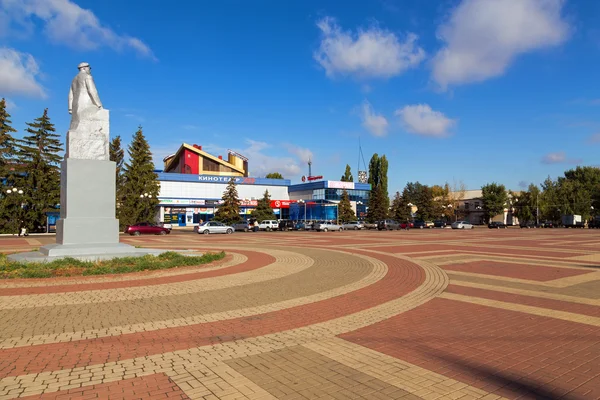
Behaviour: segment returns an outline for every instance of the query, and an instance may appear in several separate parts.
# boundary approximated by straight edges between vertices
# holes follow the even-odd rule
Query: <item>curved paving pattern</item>
[[[600,398],[600,236],[594,231],[548,230],[516,230],[492,231],[479,229],[467,232],[445,230],[325,233],[301,232],[251,233],[209,237],[176,232],[168,237],[122,238],[125,242],[169,249],[226,250],[228,258],[212,265],[114,276],[3,281],[0,285],[0,398],[76,398],[308,399],[323,398],[405,399]],[[1,251],[27,250],[53,240],[40,237],[23,239],[0,238]]]

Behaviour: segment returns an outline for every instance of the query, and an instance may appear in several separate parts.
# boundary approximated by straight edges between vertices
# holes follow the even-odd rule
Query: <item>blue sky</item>
[[[359,136],[367,165],[372,153],[386,154],[389,159],[389,191],[401,190],[407,181],[437,184],[462,180],[471,190],[495,180],[516,191],[527,182],[538,183],[577,165],[598,165],[600,145],[600,29],[597,25],[600,2],[583,0],[495,0],[267,1],[173,2],[64,0],[0,0],[0,96],[8,98],[14,127],[20,130],[47,107],[59,133],[64,134],[68,128],[67,93],[80,61],[89,61],[103,105],[111,111],[111,135],[121,135],[126,144],[141,123],[157,160],[175,151],[182,142],[200,144],[218,156],[232,148],[249,157],[253,176],[276,170],[295,181],[307,173],[306,158],[313,159],[313,174],[338,180],[348,162],[356,175]]]

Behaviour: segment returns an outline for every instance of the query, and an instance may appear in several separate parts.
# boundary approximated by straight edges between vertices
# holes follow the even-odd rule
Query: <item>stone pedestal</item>
[[[109,161],[109,110],[92,108],[82,111],[83,117],[78,115],[72,119],[69,131],[66,136],[66,150],[65,159],[73,159],[98,160]]]
[[[115,217],[115,207],[116,189],[115,174],[116,164],[111,161],[90,160],[67,158],[61,163],[61,199],[60,218],[57,222],[57,233],[56,244],[44,246],[39,251],[46,256],[71,256],[89,254],[103,254],[109,252],[132,252],[133,246],[119,244],[119,222]]]

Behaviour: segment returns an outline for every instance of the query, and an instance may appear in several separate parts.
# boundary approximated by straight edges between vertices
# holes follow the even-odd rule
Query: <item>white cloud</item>
[[[9,21],[4,21],[2,30],[6,34],[18,26],[29,33],[33,32],[34,21],[39,19],[43,22],[46,35],[54,42],[63,44],[76,49],[91,50],[104,46],[120,51],[130,49],[142,56],[155,58],[150,48],[138,38],[118,34],[101,23],[91,10],[84,9],[70,0],[0,0],[4,15]]]
[[[368,29],[359,29],[357,34],[342,30],[333,18],[325,17],[316,23],[322,34],[320,46],[313,56],[316,61],[325,69],[327,76],[332,77],[338,75],[353,75],[359,77],[373,77],[386,78],[398,75],[410,68],[418,65],[425,57],[425,51],[415,43],[418,37],[410,32],[403,42],[393,32],[373,26]]]
[[[289,153],[294,155],[302,162],[306,163],[314,158],[311,150],[292,144],[286,144],[285,146],[287,149]]]
[[[362,122],[362,126],[372,134],[379,137],[386,136],[389,124],[386,118],[382,115],[376,113],[373,109],[371,105],[368,101],[364,101],[360,109]]]
[[[433,59],[433,79],[444,89],[451,85],[483,81],[490,78],[502,75],[519,54],[553,46],[563,43],[569,35],[569,26],[561,14],[564,0],[462,0],[460,4],[453,10],[449,18],[438,30],[438,38],[446,43]]]
[[[13,49],[4,47],[0,49],[0,93],[31,96],[45,98],[46,94],[44,90],[37,80],[39,73],[39,67],[34,57],[30,54],[19,52]]]
[[[553,153],[549,153],[545,155],[542,159],[542,162],[546,164],[551,164],[562,163],[566,162],[566,156],[565,152],[555,152]]]
[[[395,115],[399,116],[406,130],[412,133],[425,136],[438,137],[444,137],[449,134],[449,130],[456,124],[456,120],[451,119],[447,117],[441,112],[432,110],[430,106],[426,104],[418,104],[416,105],[408,105],[400,109],[396,110]]]

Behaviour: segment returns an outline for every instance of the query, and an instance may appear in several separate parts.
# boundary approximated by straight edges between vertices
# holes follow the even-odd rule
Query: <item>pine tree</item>
[[[341,181],[344,182],[353,182],[353,177],[351,172],[351,168],[347,163],[344,174],[341,178]]]
[[[266,190],[262,199],[258,199],[257,206],[252,213],[252,217],[260,222],[266,220],[271,220],[276,219],[275,215],[270,205],[270,196],[268,190]]]
[[[10,115],[6,109],[6,102],[3,97],[0,101],[0,233],[14,233],[16,228],[12,226],[16,223],[11,223],[13,218],[10,205],[9,207],[10,199],[6,199],[6,192],[9,188],[9,184],[13,179],[12,172],[15,155],[15,140],[11,134],[17,132],[11,125]]]
[[[369,207],[367,215],[367,222],[375,222],[387,219],[388,213],[387,203],[383,199],[383,191],[381,186],[376,186],[375,189],[371,190],[369,200]]]
[[[35,230],[45,225],[46,221],[46,212],[55,210],[60,201],[60,168],[59,164],[62,160],[62,145],[48,114],[48,109],[45,109],[42,116],[27,124],[26,134],[20,142],[18,152],[23,174],[21,178],[21,183],[24,193],[24,201],[26,205],[23,211],[22,219],[29,230]]]
[[[160,188],[157,175],[154,171],[154,166],[149,145],[140,126],[133,136],[133,140],[128,147],[129,162],[124,164],[123,181],[122,200],[119,213],[121,226],[131,225],[143,222],[155,222],[156,208],[159,203],[158,196]]]
[[[339,220],[342,222],[348,222],[356,220],[356,216],[354,210],[352,209],[348,194],[345,188],[342,193],[341,199],[338,205],[339,211],[338,209]]]
[[[397,190],[392,203],[390,213],[390,217],[395,220],[399,222],[403,222],[409,220],[411,216],[411,210],[407,203]]]
[[[120,220],[120,204],[122,203],[123,181],[124,183],[123,173],[124,155],[124,151],[121,146],[121,140],[120,136],[115,136],[111,141],[109,147],[109,155],[110,161],[116,162],[116,215]]]
[[[11,125],[11,117],[6,108],[6,102],[3,97],[0,101],[0,183],[7,178],[9,174],[11,161],[14,159],[15,151],[15,140],[11,134],[17,132]]]
[[[239,213],[239,209],[240,203],[234,177],[232,177],[229,182],[226,189],[223,194],[222,198],[223,202],[218,209],[214,217],[214,220],[222,222],[228,225],[240,222],[242,219]]]

